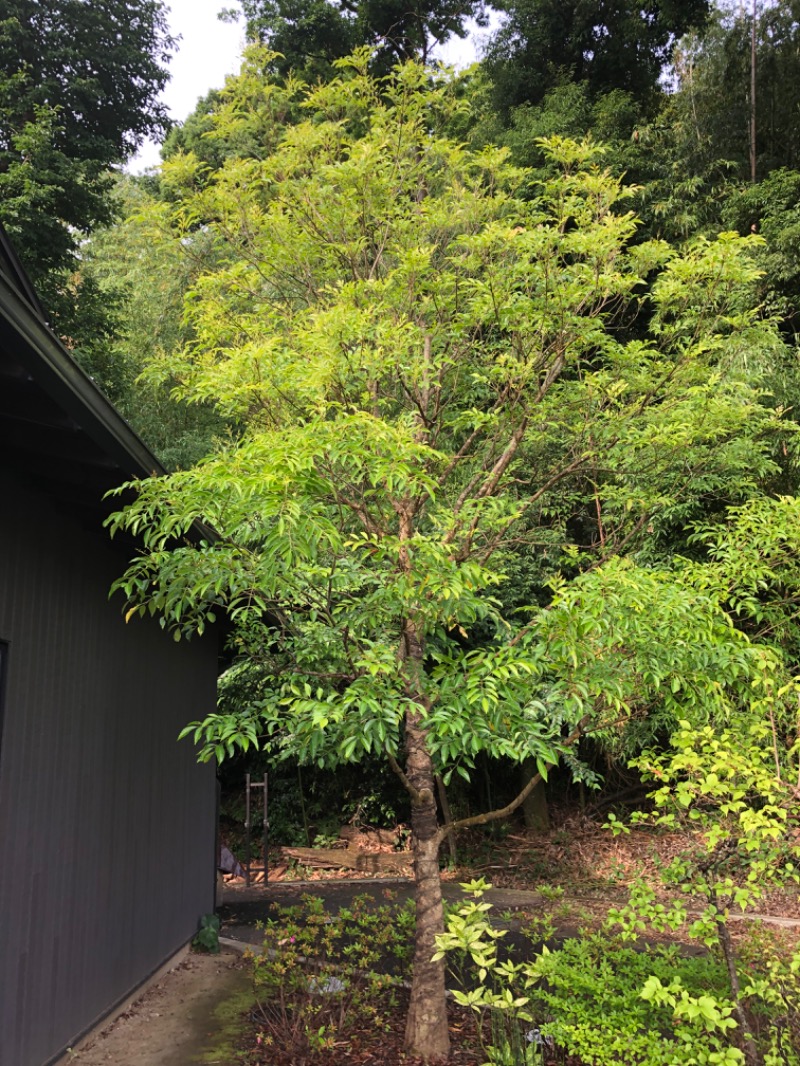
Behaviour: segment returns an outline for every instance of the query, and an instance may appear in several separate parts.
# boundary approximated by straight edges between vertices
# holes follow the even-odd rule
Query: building
[[[102,499],[110,487],[161,470],[153,456],[48,329],[40,306],[6,236],[0,230],[0,850],[0,1066],[41,1066],[52,1062],[192,938],[200,916],[214,908],[216,790],[213,766],[198,766],[190,742],[176,740],[180,727],[214,708],[217,667],[216,637],[176,644],[155,620],[124,622],[121,603],[108,592],[135,549],[131,541],[111,541],[101,522],[114,505]]]

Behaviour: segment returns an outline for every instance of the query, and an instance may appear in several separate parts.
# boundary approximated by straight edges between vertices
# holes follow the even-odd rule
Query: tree
[[[791,336],[798,333],[798,310],[800,306],[800,261],[797,254],[798,242],[800,238],[800,171],[779,168],[757,184],[731,190],[723,206],[723,220],[726,227],[734,228],[743,233],[758,232],[766,241],[759,253],[759,264],[764,272],[760,285],[762,299],[773,312],[781,315],[784,327]],[[790,404],[794,398],[786,397]]]
[[[168,78],[165,65],[173,45],[161,0],[111,0],[97,5],[78,0],[6,0],[0,22],[0,221],[8,230],[54,324],[72,347],[89,338],[98,325],[107,331],[102,306],[81,288],[80,243],[88,232],[110,221],[114,214],[110,168],[125,161],[145,136],[167,130],[167,111],[157,98]]]
[[[729,925],[731,910],[745,911],[757,905],[769,888],[795,886],[800,880],[797,870],[800,848],[793,841],[797,818],[797,743],[792,720],[788,733],[775,727],[777,714],[793,704],[790,719],[796,716],[797,692],[795,679],[789,679],[783,691],[777,691],[767,657],[755,703],[761,705],[761,715],[736,716],[729,729],[720,731],[683,721],[673,736],[667,753],[645,752],[636,762],[645,779],[654,784],[654,811],[633,816],[633,822],[691,831],[688,846],[661,872],[666,885],[676,885],[706,905],[692,920],[684,902],[677,901],[666,907],[656,901],[656,893],[642,882],[634,887],[628,905],[611,914],[630,938],[647,928],[661,931],[686,925],[688,935],[711,946],[717,942],[728,973],[734,1016],[739,1025],[744,1055],[737,1058],[751,1066],[767,1061],[786,1061],[783,1035],[790,996],[782,1003],[781,988],[771,988],[766,980],[743,985]],[[771,1055],[768,1060],[760,1054],[744,1004],[751,995],[780,1008],[783,1019],[770,1018],[768,1036]],[[657,1001],[670,999],[680,988],[663,986],[657,978],[650,977],[642,994]],[[612,817],[611,828],[615,833],[631,831]]]
[[[162,148],[162,157],[167,161],[182,153],[201,163],[206,181],[227,159],[240,158],[262,159],[271,154],[285,134],[287,127],[301,121],[303,114],[298,84],[291,76],[278,81],[271,76],[276,53],[260,47],[246,49],[239,72],[228,79],[225,88],[212,91],[199,101],[196,108],[183,125],[177,126],[171,131]],[[160,198],[169,203],[175,195],[168,176],[162,175],[157,178]],[[200,179],[201,172],[195,164],[195,178]]]
[[[800,8],[794,0],[781,0],[777,3],[760,5],[754,25],[750,10],[717,6],[702,33],[687,35],[676,51],[677,99],[698,150],[710,159],[726,159],[736,167],[736,175],[743,181],[752,180],[751,155],[754,146],[757,176],[761,180],[778,167],[797,168],[800,155],[797,126],[798,40]],[[754,28],[756,50],[755,145],[751,145],[752,67],[752,35]]]
[[[355,21],[347,9],[328,0],[241,0],[241,8],[245,18],[248,38],[269,46],[276,54],[274,61],[276,71],[285,75],[292,71],[312,79],[320,78],[327,79],[333,74],[333,63],[348,54],[358,42]]]
[[[491,41],[486,58],[489,73],[495,83],[498,101],[503,111],[522,103],[539,104],[550,89],[567,82],[586,83],[594,95],[620,90],[630,93],[640,102],[648,102],[658,88],[659,79],[668,64],[675,41],[707,17],[709,0],[653,0],[645,4],[624,0],[602,3],[591,0],[509,0],[500,6],[508,16]]]
[[[97,230],[81,249],[84,287],[88,278],[105,307],[114,299],[125,309],[112,336],[102,338],[104,343],[89,365],[93,378],[168,470],[186,467],[212,452],[216,436],[229,436],[235,427],[218,416],[208,405],[184,403],[170,396],[175,383],[157,369],[160,352],[180,348],[192,334],[183,317],[183,303],[196,277],[209,266],[207,245],[201,231],[183,243],[174,242],[168,220],[170,209],[167,203],[152,194],[159,184],[154,178],[119,177],[115,190],[122,216],[113,226]]]
[[[661,571],[613,559],[643,542],[649,530],[700,498],[746,497],[773,465],[781,423],[736,371],[738,351],[778,342],[746,301],[755,273],[744,254],[753,241],[730,235],[677,256],[661,243],[631,244],[636,220],[621,208],[628,192],[595,163],[592,148],[554,139],[549,147],[560,169],[533,198],[516,195],[526,176],[493,147],[475,153],[437,132],[464,103],[451,82],[412,62],[376,82],[366,52],[342,62],[338,79],[304,94],[307,121],[289,128],[276,150],[264,159],[229,159],[213,177],[189,156],[172,162],[176,238],[185,241],[200,228],[217,246],[215,264],[196,283],[187,303],[195,338],[168,363],[185,396],[206,401],[248,425],[241,441],[188,471],[136,484],[137,499],[110,523],[141,535],[144,549],[118,583],[135,614],[157,613],[177,637],[203,630],[224,609],[234,625],[233,647],[269,679],[249,705],[193,725],[205,758],[257,744],[320,766],[381,755],[402,781],[410,799],[417,902],[416,946],[407,1045],[424,1058],[446,1057],[448,1049],[443,966],[432,957],[442,918],[438,849],[455,826],[489,821],[515,809],[562,756],[581,774],[572,748],[585,731],[607,731],[659,702],[674,719],[679,708],[709,713],[752,668],[748,640],[733,629],[715,599]],[[436,776],[468,775],[481,752],[535,764],[538,772],[508,808],[446,825],[436,816]],[[524,547],[534,556],[544,543],[572,568],[573,582],[553,578],[548,601],[504,614],[497,594]],[[648,335],[626,336],[625,311],[645,298],[644,275],[651,274]],[[218,531],[201,544],[182,539],[198,519]],[[576,511],[593,522],[572,545],[565,531]]]
[[[474,17],[481,26],[485,24],[483,0],[439,0],[409,3],[402,0],[239,0],[251,38],[267,45],[277,54],[272,61],[275,72],[284,75],[292,71],[313,79],[330,77],[334,72],[334,63],[358,47],[367,46],[373,50],[373,66],[380,71],[388,71],[395,62],[416,58],[426,63],[431,49],[454,35],[463,38],[467,36],[467,20]]]

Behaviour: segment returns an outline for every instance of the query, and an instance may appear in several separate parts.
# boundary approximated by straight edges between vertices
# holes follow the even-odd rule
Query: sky
[[[169,18],[172,35],[180,38],[177,51],[170,63],[171,78],[162,96],[174,121],[184,121],[198,102],[210,89],[223,87],[226,75],[238,72],[244,40],[244,23],[222,23],[217,14],[225,5],[223,0],[171,0]],[[473,37],[465,41],[455,40],[442,50],[442,60],[457,65],[465,65],[475,60],[479,37]],[[135,174],[160,163],[159,146],[148,140],[125,168]]]
[[[169,18],[172,35],[179,38],[177,53],[173,55],[169,66],[171,77],[162,96],[174,121],[183,121],[194,108],[198,100],[212,88],[222,88],[226,75],[238,71],[244,40],[244,25],[220,22],[217,15],[224,5],[220,0],[171,0]],[[160,163],[159,146],[148,140],[126,168],[136,173]]]

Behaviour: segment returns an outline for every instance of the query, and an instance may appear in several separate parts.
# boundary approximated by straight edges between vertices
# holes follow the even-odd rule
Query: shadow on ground
[[[356,897],[367,896],[376,907],[384,905],[400,907],[413,898],[414,883],[406,878],[368,880],[281,882],[253,887],[226,884],[218,913],[222,922],[221,937],[249,946],[261,946],[263,934],[259,926],[279,913],[279,909],[300,904],[306,895],[322,899],[326,910],[333,914],[342,908],[351,906]],[[544,913],[542,894],[518,890],[492,889],[483,897],[495,907],[491,916],[494,924],[507,930],[501,945],[501,955],[507,952],[517,959],[529,958],[541,949],[541,943],[535,944],[522,932],[525,916],[534,912]],[[457,903],[468,896],[457,883],[444,882],[442,886],[445,902]],[[573,925],[559,924],[556,936],[547,942],[551,949],[566,938],[578,935],[578,929]]]

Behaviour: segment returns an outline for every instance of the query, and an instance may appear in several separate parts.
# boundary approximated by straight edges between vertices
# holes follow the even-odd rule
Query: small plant
[[[547,884],[542,884],[537,886],[536,890],[546,901],[551,902],[563,898],[565,891],[564,886],[555,886]]]
[[[485,1066],[543,1066],[544,1060],[543,1054],[546,1043],[539,1030],[517,1024],[507,1015],[500,1012],[493,1012],[489,1017],[490,1035],[488,1043],[483,1049],[488,1058]]]
[[[653,811],[634,813],[630,824],[689,831],[687,847],[661,871],[665,884],[704,902],[700,914],[691,914],[682,899],[663,905],[652,888],[642,881],[634,884],[628,903],[609,915],[625,938],[633,939],[646,930],[676,929],[685,924],[687,936],[719,949],[727,967],[728,987],[748,1066],[761,1066],[761,1062],[793,1063],[797,1058],[766,1059],[753,1028],[755,1013],[784,1016],[782,1000],[773,997],[765,974],[745,988],[729,924],[730,912],[752,909],[770,888],[792,886],[800,882],[800,851],[792,832],[797,823],[797,766],[800,744],[783,745],[775,726],[776,701],[771,697],[768,679],[764,678],[763,719],[740,723],[740,728],[716,731],[710,724],[697,728],[681,720],[666,753],[646,752],[634,763],[646,779],[654,782]],[[631,832],[628,826],[609,815],[608,826],[614,834]],[[768,1023],[779,1033],[785,1022]]]
[[[595,1066],[735,1066],[745,1059],[728,1034],[738,1028],[732,1003],[727,996],[726,968],[709,957],[684,959],[673,946],[635,951],[605,933],[565,941],[561,949],[550,952],[545,945],[533,961],[517,962],[499,959],[498,942],[504,931],[493,928],[489,916],[492,907],[481,899],[489,886],[482,881],[464,886],[474,897],[448,916],[446,933],[438,939],[438,956],[458,959],[464,986],[453,994],[457,1001],[475,1011],[486,1066],[527,1066],[542,1063],[548,1046]]]
[[[288,881],[301,880],[308,880],[310,871],[309,867],[301,863],[296,858],[289,858],[284,876],[284,880]]]
[[[219,935],[221,924],[219,917],[215,914],[208,914],[201,917],[199,925],[199,929],[192,942],[192,946],[196,951],[217,954],[220,950]]]
[[[536,915],[527,915],[522,924],[522,932],[531,945],[535,947],[552,938],[555,933],[555,923],[552,915],[547,913]]]
[[[607,870],[606,879],[609,884],[614,885],[625,882],[630,877],[630,872],[625,863],[618,859],[614,859],[610,863]]]
[[[300,906],[279,909],[277,916],[264,925],[264,954],[253,957],[253,979],[259,1021],[263,1028],[262,1043],[292,1049],[297,1056],[328,1049],[356,1024],[384,1025],[380,1009],[385,1001],[391,1005],[398,977],[407,973],[413,941],[413,912],[407,907],[398,910],[385,905],[375,908],[367,896],[356,897],[351,906],[333,914],[326,912],[320,899],[305,895]]]
[[[743,975],[742,994],[749,1007],[759,1045],[764,1047],[764,1066],[800,1066],[800,948],[787,942],[785,936],[756,923],[740,946],[740,963]]]

